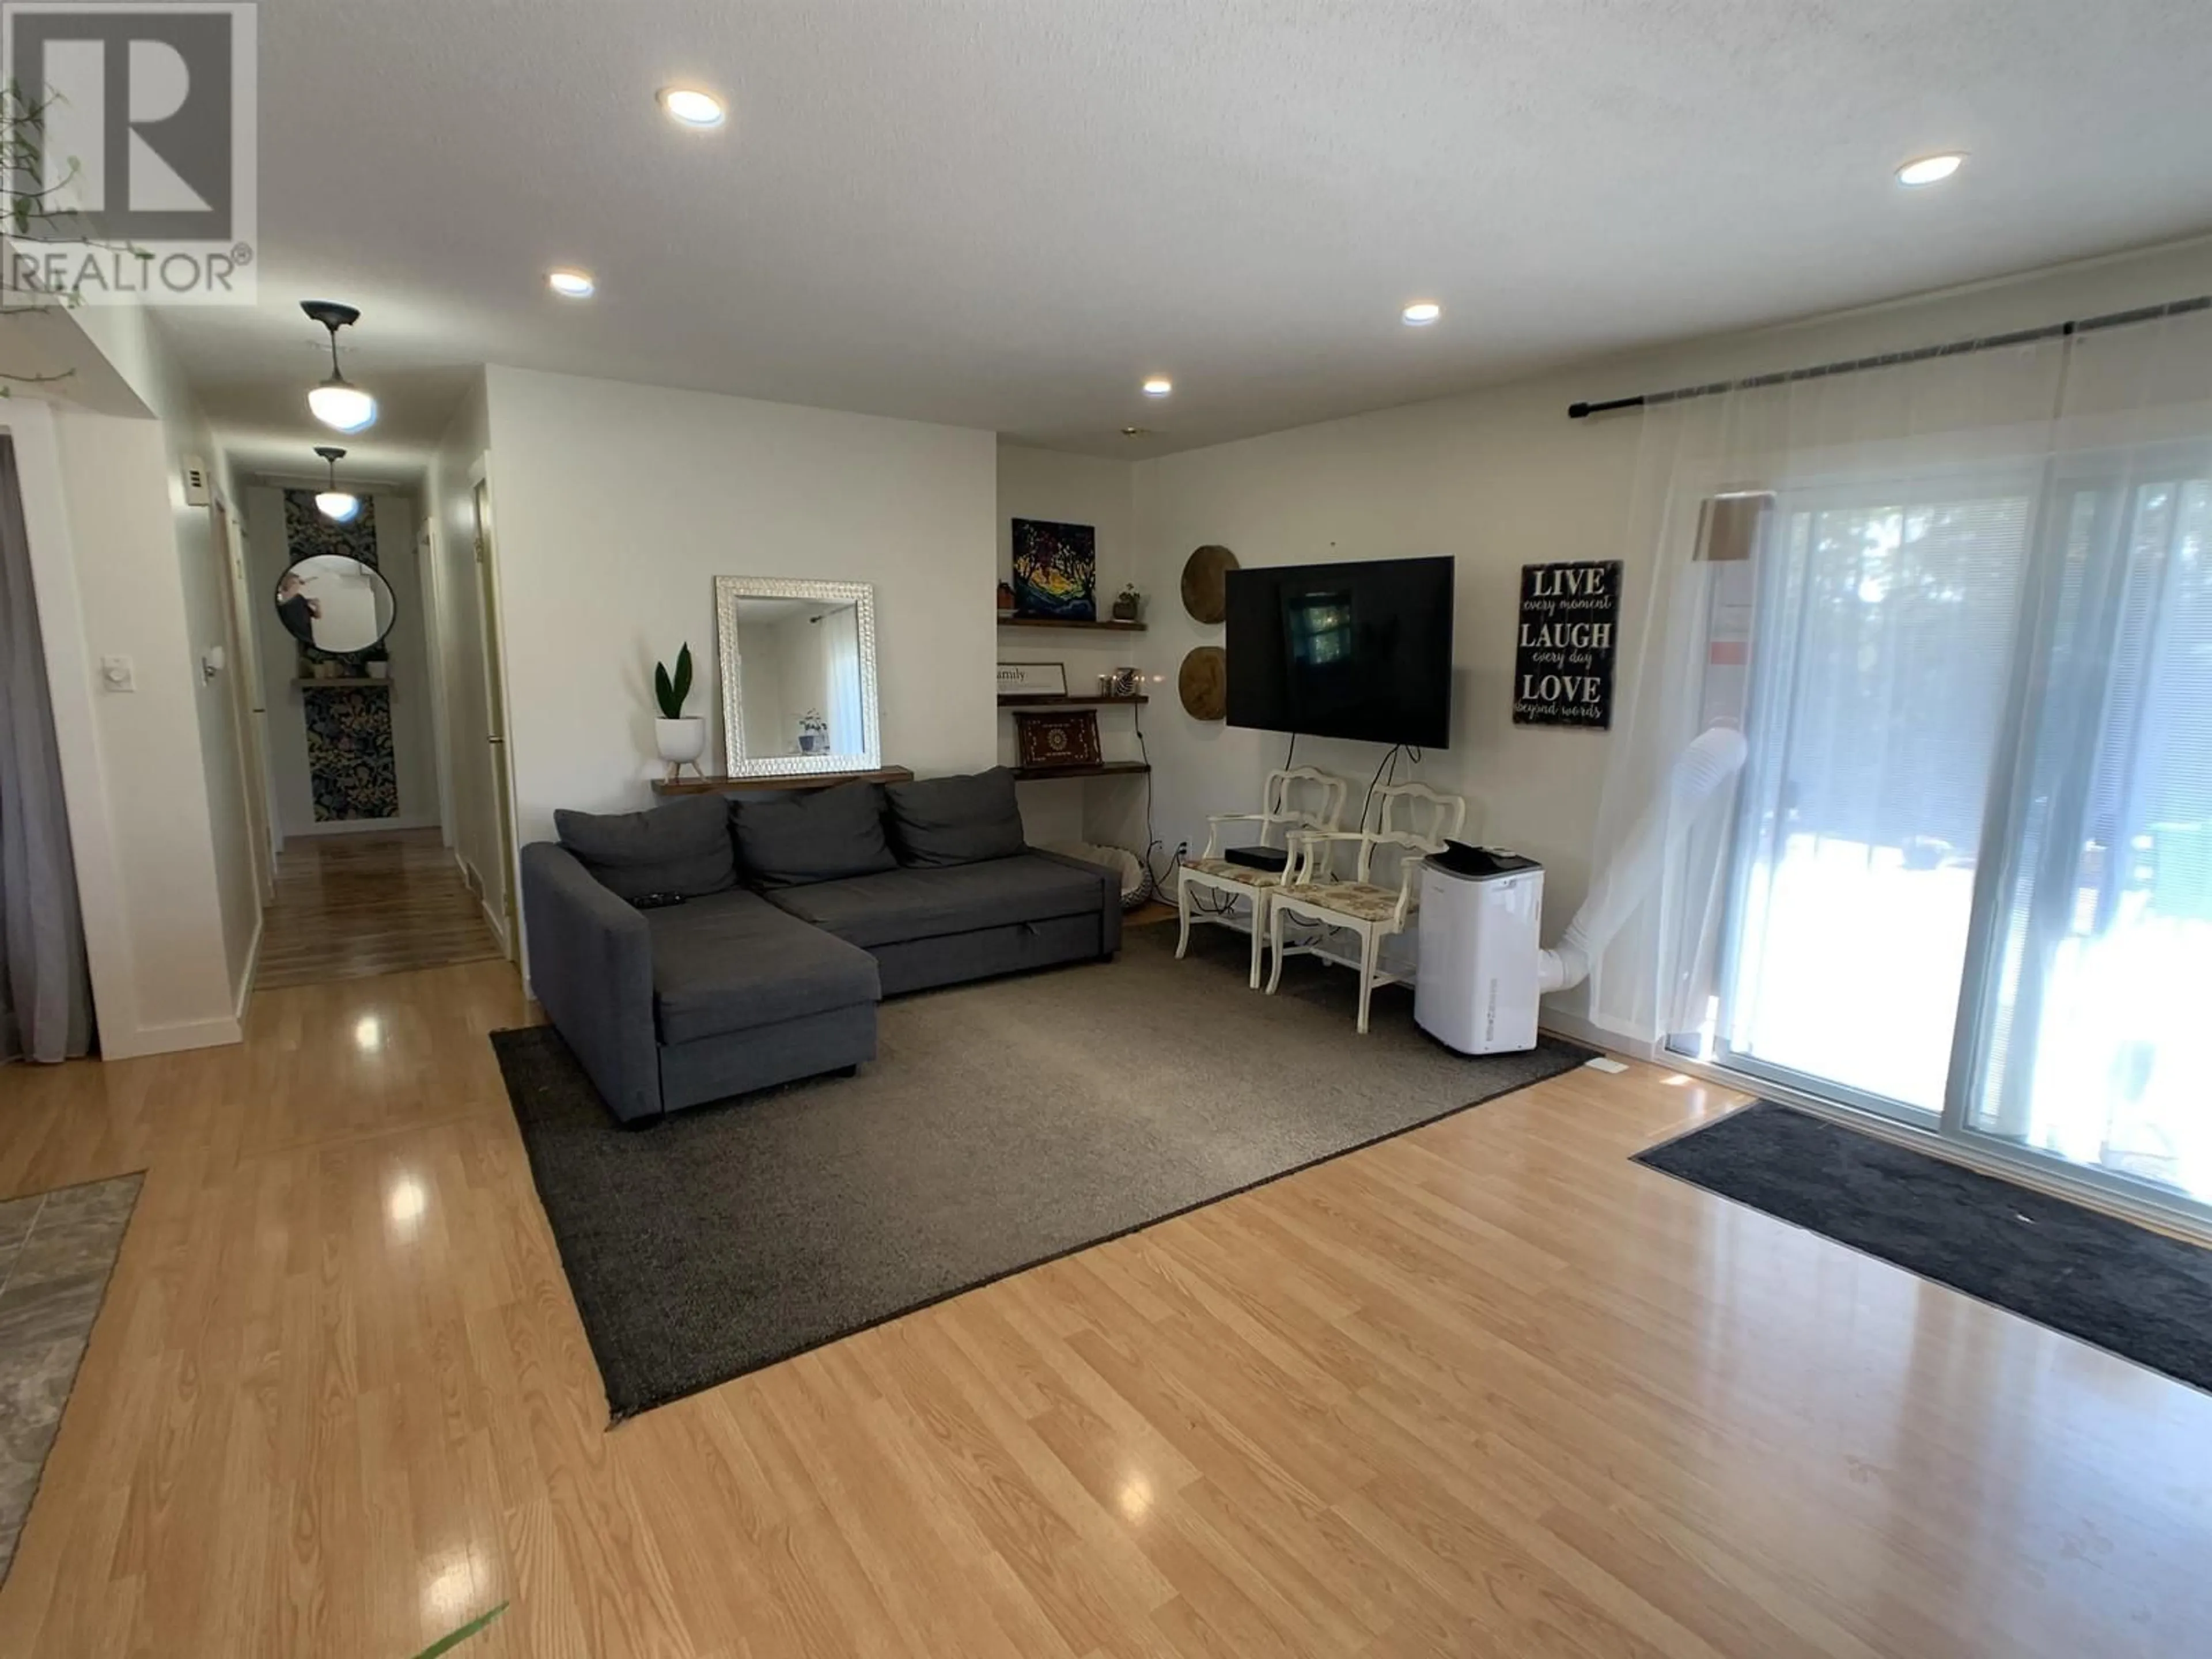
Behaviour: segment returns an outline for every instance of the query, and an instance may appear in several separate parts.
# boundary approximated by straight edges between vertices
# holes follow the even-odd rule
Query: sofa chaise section
[[[866,952],[781,912],[750,892],[732,889],[662,909],[639,911],[601,884],[571,852],[555,843],[532,843],[521,854],[532,991],[615,1115],[625,1122],[866,1062],[875,1058],[875,1006],[880,994],[876,963]]]

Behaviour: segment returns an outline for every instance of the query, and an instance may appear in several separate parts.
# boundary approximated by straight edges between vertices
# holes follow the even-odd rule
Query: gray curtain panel
[[[92,1036],[92,1007],[85,945],[63,792],[55,730],[12,440],[0,435],[0,1061],[25,1058],[50,1064],[88,1054]]]

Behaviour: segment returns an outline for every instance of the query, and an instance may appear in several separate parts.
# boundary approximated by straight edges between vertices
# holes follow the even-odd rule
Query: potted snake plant
[[[693,661],[687,641],[679,652],[672,675],[665,664],[655,665],[654,692],[660,715],[653,721],[659,757],[668,764],[668,778],[674,781],[685,763],[695,769],[705,742],[705,722],[702,717],[684,715],[684,708],[690,692],[693,680]]]

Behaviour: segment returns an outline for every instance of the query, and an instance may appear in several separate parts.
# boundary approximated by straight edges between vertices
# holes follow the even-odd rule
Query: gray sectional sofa
[[[522,896],[532,991],[617,1117],[626,1122],[873,1060],[879,997],[1030,969],[1114,956],[1120,945],[1119,883],[1115,872],[1025,846],[1010,772],[885,785],[855,783],[809,793],[690,796],[632,815],[556,814],[558,842],[535,842],[521,851]],[[636,901],[666,896],[683,902],[640,908]]]

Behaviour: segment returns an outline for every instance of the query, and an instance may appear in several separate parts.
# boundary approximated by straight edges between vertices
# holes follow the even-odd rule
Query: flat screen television
[[[1234,570],[1227,576],[1227,721],[1231,726],[1433,749],[1449,746],[1455,560],[1446,556]]]

